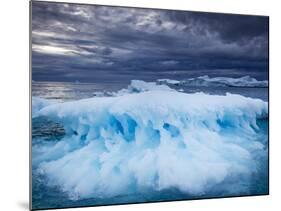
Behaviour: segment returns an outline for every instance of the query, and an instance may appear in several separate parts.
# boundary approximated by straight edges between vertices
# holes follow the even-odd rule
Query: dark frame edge
[[[29,210],[32,210],[32,0],[30,0],[29,3],[29,200],[28,207],[29,205]]]
[[[268,78],[268,140],[267,144],[268,150],[268,170],[268,195],[272,195],[270,193],[270,159],[270,125],[271,124],[270,121],[271,118],[270,117],[270,83],[270,16],[267,16],[268,24],[267,34],[268,36],[268,49],[267,53],[268,59],[267,58],[268,66],[267,64]]]

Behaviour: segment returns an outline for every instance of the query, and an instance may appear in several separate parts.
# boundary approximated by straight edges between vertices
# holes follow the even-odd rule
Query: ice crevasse
[[[175,188],[186,194],[203,194],[214,186],[222,183],[229,177],[250,177],[256,170],[256,164],[253,154],[257,152],[264,153],[264,146],[261,142],[260,128],[258,122],[268,118],[268,103],[258,99],[247,98],[239,95],[228,94],[224,96],[209,95],[202,93],[190,94],[157,90],[114,97],[101,97],[54,104],[48,104],[36,111],[36,116],[46,116],[61,124],[65,130],[64,138],[45,151],[41,151],[41,159],[38,165],[38,171],[48,179],[48,184],[60,187],[65,192],[74,200],[84,198],[111,196],[134,193],[151,189],[160,191],[171,188]]]

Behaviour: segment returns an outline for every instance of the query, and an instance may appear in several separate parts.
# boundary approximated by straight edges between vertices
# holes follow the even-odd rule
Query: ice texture
[[[32,99],[32,117],[38,116],[37,115],[38,111],[47,106],[51,104],[53,102],[49,100],[48,100],[38,97],[33,96]]]
[[[124,194],[138,193],[147,190],[164,190],[174,188],[184,193],[192,195],[202,195],[217,185],[223,188],[228,178],[238,178],[231,188],[227,188],[228,192],[235,191],[235,187],[239,186],[239,178],[250,179],[257,170],[257,165],[254,159],[254,153],[264,153],[264,146],[259,140],[259,127],[257,123],[260,119],[266,119],[268,114],[268,104],[261,100],[244,97],[240,95],[228,94],[224,96],[210,95],[202,93],[187,94],[168,90],[156,90],[110,97],[98,97],[70,102],[58,103],[45,106],[35,106],[42,109],[37,111],[36,115],[49,118],[63,126],[66,134],[63,139],[50,147],[42,148],[36,158],[38,162],[37,171],[46,177],[49,185],[58,187],[74,200],[78,199],[108,197]],[[134,82],[134,85],[140,85],[142,91],[145,89],[140,82]],[[150,84],[147,89],[151,90],[154,84]],[[248,188],[242,183],[241,187]]]

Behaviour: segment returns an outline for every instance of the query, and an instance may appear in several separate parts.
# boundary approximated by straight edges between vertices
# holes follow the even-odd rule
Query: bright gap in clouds
[[[73,55],[79,53],[79,52],[72,49],[69,49],[61,47],[54,46],[42,45],[33,45],[32,51],[33,50],[40,53],[54,54],[65,55]]]

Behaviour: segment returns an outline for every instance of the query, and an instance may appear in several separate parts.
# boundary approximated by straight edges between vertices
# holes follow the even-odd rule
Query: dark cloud
[[[194,25],[198,25],[197,30],[203,34],[212,33],[217,33],[223,41],[230,42],[237,42],[235,41],[243,42],[248,41],[256,37],[260,37],[267,38],[268,22],[268,18],[259,16],[240,15],[230,14],[208,13],[188,12],[190,13],[175,11],[169,11],[169,18],[173,21],[180,22],[186,25],[188,27],[185,29],[192,29]]]
[[[32,1],[32,43],[33,79],[38,80],[63,81],[92,81],[96,82],[101,80],[114,81],[119,80],[128,81],[132,79],[139,79],[152,80],[162,77],[179,79],[185,77],[192,77],[207,74],[213,76],[225,76],[236,77],[248,75],[262,79],[267,78],[268,54],[268,18],[260,16],[230,15],[222,14],[159,10],[112,7],[40,2]]]

